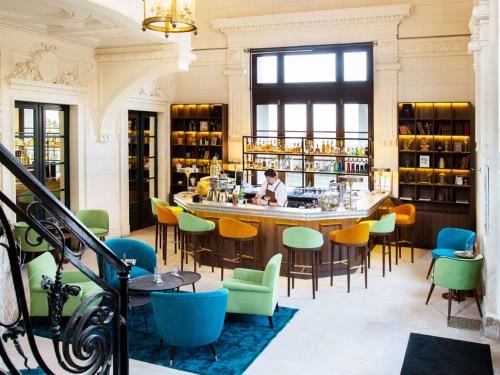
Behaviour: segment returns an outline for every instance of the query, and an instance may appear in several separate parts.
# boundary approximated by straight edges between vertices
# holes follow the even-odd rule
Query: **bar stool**
[[[172,207],[168,207],[159,205],[157,207],[157,224],[163,240],[161,246],[163,250],[163,254],[164,266],[167,262],[167,244],[169,243],[168,238],[168,228],[173,228],[174,240],[169,242],[174,242],[174,250],[177,254],[177,246],[182,247],[180,239],[179,228],[178,216],[173,212]]]
[[[312,283],[312,289],[313,299],[315,299],[315,293],[318,289],[318,279],[319,257],[320,250],[322,249],[324,242],[322,234],[315,230],[308,228],[298,226],[300,227],[291,227],[283,231],[283,246],[288,250],[287,285],[288,296],[290,296],[290,278],[292,278],[292,288],[294,288],[294,274],[311,275]],[[295,265],[295,252],[311,253],[311,266],[303,265]],[[311,268],[311,273],[293,271],[294,267]]]
[[[211,262],[212,272],[214,272],[213,250],[205,248],[199,247],[200,238],[212,232],[215,228],[215,223],[211,221],[202,219],[190,214],[181,211],[178,216],[179,229],[184,237],[183,241],[184,245],[181,249],[181,270],[183,270],[184,258],[186,259],[186,265],[187,263],[188,255],[192,255],[194,262],[194,273],[197,269],[197,254],[203,252],[209,252],[211,257]],[[193,251],[191,252],[188,250],[191,238],[193,241]],[[201,261],[200,266],[201,268]]]
[[[411,263],[415,262],[414,261],[414,242],[413,237],[414,231],[414,227],[416,215],[416,207],[412,204],[403,204],[389,209],[389,213],[395,213],[396,215],[396,266],[398,263],[398,258],[401,258],[402,248],[401,244],[411,244]],[[403,228],[409,228],[410,232],[411,240],[400,240]]]
[[[163,235],[159,229],[159,225],[157,215],[157,209],[158,205],[170,208],[175,215],[184,210],[180,207],[174,206],[170,206],[168,202],[164,200],[155,197],[151,197],[151,207],[156,229],[155,230],[155,252],[159,251],[158,250],[158,243],[159,241],[161,246],[162,239],[161,235]],[[175,247],[175,253],[177,253],[177,249]]]
[[[396,213],[392,213],[383,216],[380,220],[371,220],[363,221],[364,223],[368,223],[370,226],[369,235],[371,239],[372,237],[374,244],[378,237],[382,237],[382,255],[383,277],[385,277],[385,261],[386,253],[385,251],[386,239],[388,244],[389,266],[389,271],[392,272],[391,265],[391,248],[390,239],[395,229]],[[369,249],[368,256],[368,268],[370,267],[371,259],[371,249]]]
[[[360,268],[365,275],[365,288],[367,288],[368,279],[367,278],[368,274],[367,261],[367,248],[368,246],[370,223],[363,222],[347,228],[330,232],[329,235],[331,246],[330,272],[331,284],[333,287],[333,265],[340,263],[346,265],[348,289],[348,293],[350,293],[350,270]],[[360,265],[351,267],[349,253],[351,249],[356,253],[356,249],[362,249],[362,264]],[[343,246],[347,248],[347,258],[335,262],[333,261],[334,255],[334,247],[335,245],[339,246],[341,250]],[[339,259],[341,256],[341,251],[339,252]]]
[[[243,259],[253,259],[253,268],[256,269],[256,260],[257,260],[255,243],[258,232],[254,226],[235,219],[223,217],[219,221],[219,234],[223,241],[219,255],[221,271],[221,280],[224,280],[224,260],[233,263],[238,263],[243,267]],[[234,258],[224,258],[224,246],[226,241],[234,241],[236,257]],[[243,242],[247,242],[252,241],[252,256],[246,255],[243,254]]]

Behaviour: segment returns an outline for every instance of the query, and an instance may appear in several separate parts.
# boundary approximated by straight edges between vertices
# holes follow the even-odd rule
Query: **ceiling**
[[[143,11],[141,0],[0,0],[0,25],[33,32],[94,48],[105,48],[122,47],[174,42],[175,35],[167,40],[162,34],[149,31],[143,32],[141,26]]]

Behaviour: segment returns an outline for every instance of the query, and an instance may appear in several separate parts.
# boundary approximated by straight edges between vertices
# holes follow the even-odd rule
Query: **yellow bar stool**
[[[173,242],[174,244],[175,254],[177,251],[177,244],[182,249],[182,245],[180,239],[178,216],[178,214],[174,213],[172,209],[174,207],[166,207],[158,204],[157,211],[157,219],[159,228],[159,232],[161,233],[162,242],[161,247],[163,251],[163,258],[165,266],[167,262],[167,244]],[[172,227],[174,237],[173,241],[168,241],[168,229]]]
[[[394,232],[395,228],[396,214],[391,212],[391,214],[385,215],[379,220],[371,220],[363,221],[363,223],[368,223],[370,226],[369,235],[372,240],[374,244],[377,238],[382,238],[382,255],[383,277],[385,277],[385,259],[387,254],[389,257],[389,271],[392,272],[391,265],[391,260],[392,256],[390,240]],[[370,267],[371,259],[371,248],[368,254],[368,268]],[[385,252],[386,240],[388,245],[388,253]]]
[[[158,220],[157,207],[160,206],[168,207],[175,215],[184,210],[180,207],[175,206],[171,206],[168,202],[159,198],[153,197],[151,199],[151,207],[153,216],[155,223],[155,252],[159,251],[158,250],[158,246],[162,247],[161,246],[162,240],[162,232],[159,225]],[[177,245],[174,248],[175,253],[177,253]]]
[[[223,217],[219,221],[219,234],[223,241],[219,255],[221,271],[221,280],[224,280],[224,261],[228,262],[243,265],[243,259],[249,259],[253,260],[253,268],[256,269],[257,265],[257,258],[255,245],[258,231],[254,226],[235,219]],[[224,246],[226,241],[234,242],[235,248],[235,258],[224,258]],[[251,256],[243,254],[243,242],[252,242],[252,254]]]
[[[333,287],[333,266],[340,263],[346,265],[347,283],[348,293],[350,293],[350,274],[353,269],[361,268],[362,273],[364,270],[365,282],[365,289],[368,285],[367,251],[369,238],[370,223],[363,222],[347,228],[330,232],[329,235],[331,246],[330,273],[331,283]],[[357,249],[361,249],[362,253],[362,261],[361,265],[355,266],[351,266],[350,259],[350,251],[353,251],[355,255]],[[340,246],[339,257],[341,257],[341,251],[344,247],[347,249],[346,258],[338,261],[334,261],[334,246]]]
[[[412,204],[405,204],[394,207],[389,208],[390,213],[396,213],[396,258],[396,266],[398,263],[398,258],[401,258],[402,248],[403,243],[411,245],[411,262],[414,263],[414,228],[416,216],[416,207]],[[401,240],[402,232],[403,228],[408,228],[410,232],[410,241],[406,240]]]
[[[201,247],[201,243],[200,238],[205,237],[211,233],[212,233],[215,228],[215,223],[181,211],[178,215],[179,229],[184,237],[183,241],[184,245],[181,249],[181,270],[183,270],[184,259],[188,263],[187,259],[190,254],[193,258],[194,262],[194,273],[197,269],[197,255],[202,252],[209,252],[211,257],[211,264],[212,272],[214,272],[213,250]],[[189,246],[192,242],[193,251],[189,251]],[[201,260],[200,262],[200,268],[201,266]]]

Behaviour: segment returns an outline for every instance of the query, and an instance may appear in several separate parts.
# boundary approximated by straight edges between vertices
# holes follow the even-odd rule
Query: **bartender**
[[[286,205],[287,199],[287,189],[285,185],[277,176],[276,170],[269,169],[264,172],[265,180],[261,186],[261,188],[253,199],[252,202],[257,205],[267,205],[277,207],[282,207]]]

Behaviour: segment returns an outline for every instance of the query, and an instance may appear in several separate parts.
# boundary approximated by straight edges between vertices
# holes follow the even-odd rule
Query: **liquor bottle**
[[[329,141],[327,141],[325,149],[325,153],[329,155],[331,152],[331,148],[329,143],[327,142]]]
[[[320,149],[318,144],[316,144],[316,146],[315,153],[320,154]]]
[[[367,156],[368,156],[369,152],[368,150],[368,146],[365,146],[364,151],[364,155]]]
[[[368,162],[365,162],[364,167],[364,173],[366,173],[367,175],[369,168],[369,166]]]
[[[360,164],[357,162],[356,161],[355,168],[356,173],[360,173]]]
[[[325,141],[323,141],[321,149],[321,153],[324,154],[326,153],[326,148]]]
[[[350,163],[349,159],[347,159],[346,167],[346,171],[349,172],[351,172],[351,161]]]
[[[337,162],[336,163],[335,161],[334,166],[333,172],[339,172],[339,166]]]
[[[262,162],[262,167],[265,168],[266,168],[267,164],[265,158]]]

